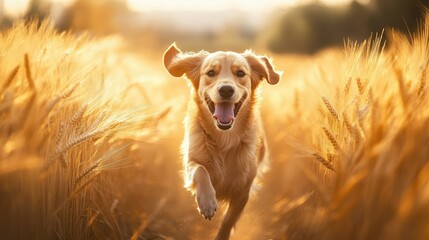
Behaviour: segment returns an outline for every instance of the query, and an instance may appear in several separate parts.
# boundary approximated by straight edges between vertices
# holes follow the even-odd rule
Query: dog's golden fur
[[[211,219],[217,209],[217,200],[228,202],[229,207],[224,217],[216,239],[229,239],[230,233],[244,208],[248,200],[250,188],[257,174],[267,160],[266,140],[259,111],[259,84],[264,78],[271,84],[276,84],[280,78],[280,74],[274,70],[270,61],[266,57],[254,55],[250,50],[240,54],[232,52],[222,52],[210,53],[202,51],[198,53],[182,53],[173,43],[164,54],[164,65],[172,76],[179,77],[185,74],[192,84],[191,93],[185,125],[185,137],[182,147],[184,158],[185,186],[195,194],[200,213],[207,219]],[[235,91],[227,100],[234,105],[235,117],[229,116],[232,120],[226,124],[218,121],[209,105],[216,107],[225,100],[223,96],[219,95],[220,87],[229,85]]]

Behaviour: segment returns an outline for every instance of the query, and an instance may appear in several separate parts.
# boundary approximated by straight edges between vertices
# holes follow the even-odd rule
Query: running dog
[[[184,53],[173,43],[165,52],[163,58],[164,66],[173,77],[180,77],[184,75],[190,80],[191,92],[185,124],[185,135],[182,147],[184,162],[184,170],[185,186],[195,195],[199,211],[205,218],[210,220],[214,215],[218,207],[218,201],[224,201],[228,203],[228,208],[216,237],[217,240],[229,239],[232,229],[239,218],[249,198],[249,194],[253,181],[267,161],[268,155],[265,136],[259,111],[259,86],[264,79],[271,85],[278,84],[282,72],[275,71],[270,60],[264,56],[258,56],[249,50],[242,53],[220,51],[212,53],[204,51],[196,53]]]

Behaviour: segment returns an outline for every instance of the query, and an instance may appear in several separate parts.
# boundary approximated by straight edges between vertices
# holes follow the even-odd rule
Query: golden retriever
[[[182,147],[184,160],[185,187],[195,194],[199,211],[205,218],[210,220],[214,215],[218,206],[217,200],[228,202],[228,209],[222,221],[221,226],[215,239],[229,239],[231,231],[247,203],[251,186],[262,165],[267,159],[266,142],[260,116],[258,103],[260,82],[265,79],[269,84],[277,84],[280,79],[281,73],[274,70],[270,60],[264,56],[257,56],[251,51],[240,53],[219,51],[212,53],[204,51],[197,53],[182,53],[174,43],[165,52],[163,58],[164,65],[170,74],[175,77],[187,76],[191,83],[191,92],[187,115],[185,122],[185,135]]]

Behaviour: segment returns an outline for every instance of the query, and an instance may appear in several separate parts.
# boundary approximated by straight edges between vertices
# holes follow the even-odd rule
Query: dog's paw
[[[197,190],[196,194],[196,198],[198,206],[199,211],[205,218],[206,219],[211,220],[211,219],[214,215],[217,209],[217,203],[215,191],[212,187],[212,189],[206,190]]]

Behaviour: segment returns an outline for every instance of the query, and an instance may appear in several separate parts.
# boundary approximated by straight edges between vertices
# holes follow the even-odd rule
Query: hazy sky
[[[276,7],[285,7],[294,6],[300,4],[304,4],[317,1],[332,5],[348,3],[353,0],[272,0],[268,1],[258,0],[218,0],[212,1],[190,0],[128,0],[128,4],[131,9],[138,11],[152,11],[156,10],[177,11],[183,10],[194,11],[216,11],[230,9],[235,9],[253,11],[260,11],[271,10]],[[360,1],[367,2],[366,0],[362,0]]]
[[[8,14],[14,15],[14,16],[18,15],[22,15],[26,11],[28,4],[31,1],[29,0],[3,0],[4,4],[5,12]],[[48,0],[51,2],[60,2],[65,4],[67,5],[74,1],[72,0]]]
[[[353,1],[351,0],[272,0],[268,1],[256,0],[213,0],[209,1],[195,0],[123,0],[127,1],[128,5],[132,10],[139,11],[156,11],[160,10],[171,11],[216,11],[230,9],[235,9],[251,11],[266,11],[278,7],[288,7],[317,1],[332,5],[343,4]],[[4,5],[6,13],[14,15],[19,15],[24,13],[30,0],[4,0]],[[50,0],[53,2],[57,2],[66,4],[70,4],[74,0]],[[357,0],[363,3],[369,2],[369,0]]]

